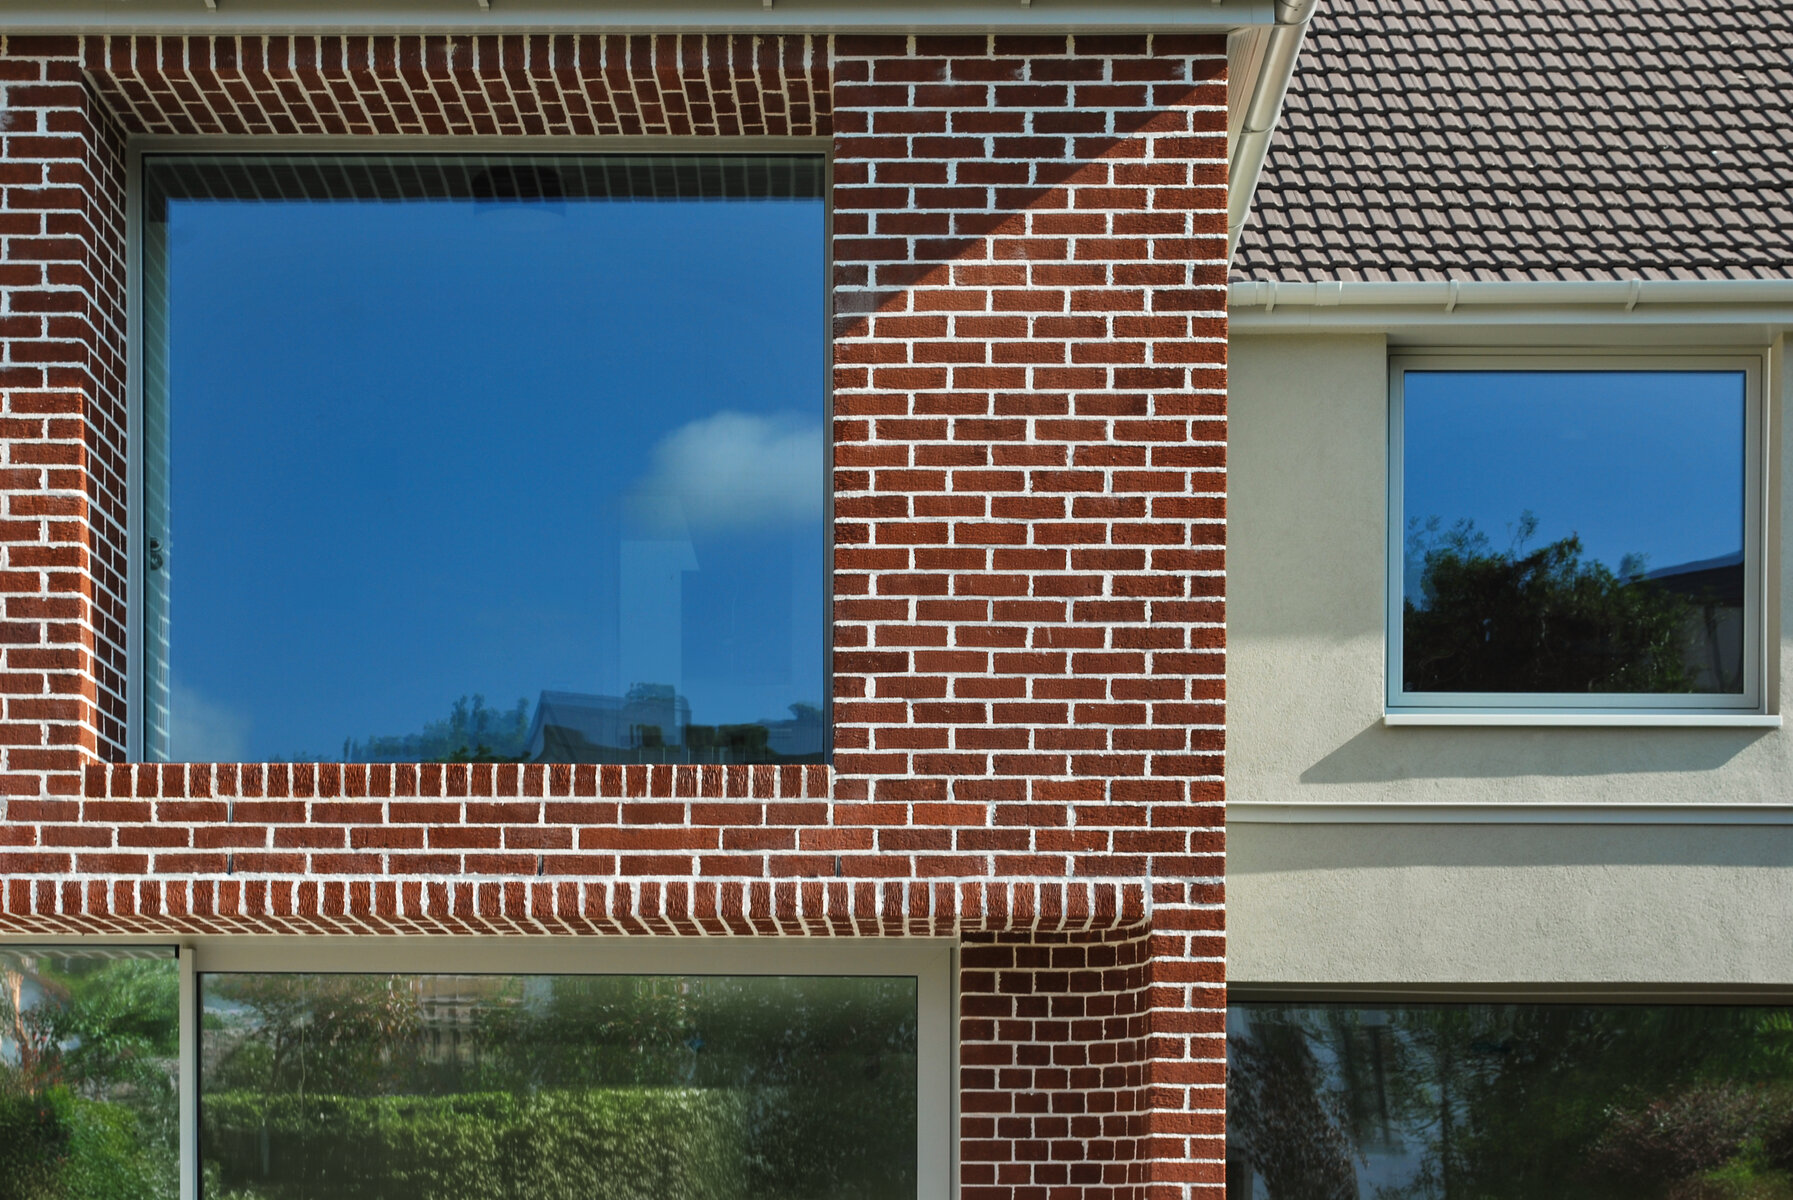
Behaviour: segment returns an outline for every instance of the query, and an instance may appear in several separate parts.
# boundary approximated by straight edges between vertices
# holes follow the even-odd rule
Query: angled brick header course
[[[0,326],[4,476],[0,773],[0,932],[423,931],[935,935],[963,941],[961,1155],[968,1197],[1219,1195],[1222,1173],[1225,332],[1224,43],[1207,37],[710,37],[7,38],[0,51],[5,191]],[[754,135],[833,139],[835,764],[805,769],[123,764],[124,506],[122,145],[130,133],[613,134],[707,138]]]
[[[408,37],[294,35],[220,38],[93,37],[82,43],[83,67],[115,119],[130,133],[171,134],[825,136],[831,132],[827,40],[804,35]]]

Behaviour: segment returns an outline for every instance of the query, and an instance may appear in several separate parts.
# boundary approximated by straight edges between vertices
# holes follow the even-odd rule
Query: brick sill
[[[512,798],[828,800],[833,794],[833,768],[827,765],[435,764],[159,764],[88,765],[84,773],[84,795],[91,799],[198,799],[227,796],[248,799],[503,799]]]

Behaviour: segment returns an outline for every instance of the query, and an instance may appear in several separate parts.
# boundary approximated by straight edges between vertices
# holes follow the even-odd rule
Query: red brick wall
[[[0,932],[323,930],[937,935],[962,938],[962,1175],[968,1197],[1219,1195],[1223,997],[1224,79],[1219,39],[1157,38],[329,38],[8,40],[0,54],[4,100],[5,275],[0,281],[8,522],[0,528],[5,700]],[[103,767],[120,756],[122,482],[119,149],[123,131],[775,134],[834,138],[836,758],[833,768]]]
[[[126,503],[122,137],[85,88],[79,63],[64,42],[11,37],[0,70],[5,99],[0,134],[0,468],[0,543],[6,551],[0,574],[0,635],[5,661],[0,677],[0,796],[76,793],[80,763],[121,757],[124,744],[125,618],[123,536]]]

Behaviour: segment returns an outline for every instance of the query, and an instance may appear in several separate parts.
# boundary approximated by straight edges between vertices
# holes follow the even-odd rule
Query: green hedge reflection
[[[1793,1016],[1785,1009],[1693,1006],[1454,1005],[1374,1007],[1239,1005],[1229,1023],[1228,1144],[1229,1196],[1266,1200],[1513,1200],[1540,1196],[1578,1200],[1793,1200]]]
[[[44,952],[0,951],[0,1200],[173,1200],[178,1190],[177,1140],[178,970],[173,958],[138,959]]]
[[[693,1198],[913,1197],[916,1188],[916,999],[910,979],[733,977],[290,975],[206,976],[201,1120],[207,1196],[246,1200],[299,1200],[313,1196],[368,1200]]]

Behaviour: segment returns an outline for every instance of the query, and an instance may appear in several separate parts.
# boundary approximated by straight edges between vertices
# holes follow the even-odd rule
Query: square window
[[[1450,714],[1494,720],[1529,715],[1583,719],[1760,713],[1762,701],[1762,486],[1759,360],[1746,358],[1434,357],[1402,357],[1392,363],[1388,701],[1390,714]]]
[[[139,182],[139,388],[136,729],[147,761],[449,761],[781,763],[825,761],[828,748],[827,610],[826,159],[818,155],[143,155]]]

